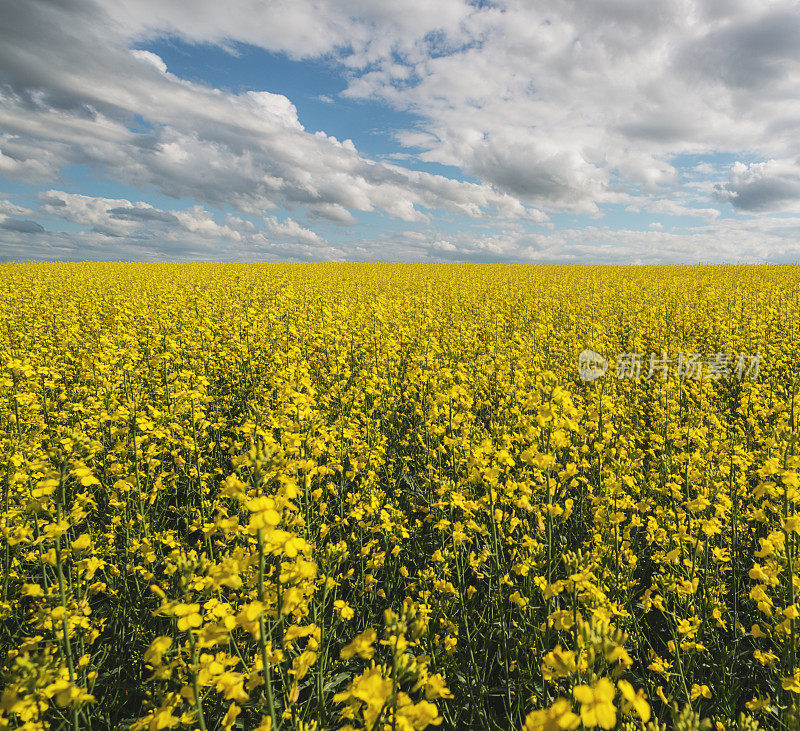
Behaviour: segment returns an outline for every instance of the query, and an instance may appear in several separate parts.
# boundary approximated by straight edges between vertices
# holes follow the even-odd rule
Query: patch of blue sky
[[[603,214],[602,218],[593,218],[586,216],[573,217],[571,222],[560,220],[560,216],[551,217],[557,228],[578,228],[588,226],[602,227],[617,231],[622,230],[642,231],[654,229],[660,224],[662,230],[680,231],[707,225],[710,219],[699,215],[675,215],[648,211],[643,208],[638,211],[627,210],[627,206],[620,204],[605,204],[600,206]],[[709,205],[702,208],[714,208],[721,209],[719,205]],[[700,208],[700,206],[686,205],[687,208]]]
[[[127,125],[128,129],[133,132],[139,134],[144,134],[152,132],[155,128],[155,125],[138,114],[134,114],[132,120]]]
[[[36,209],[37,201],[36,195],[44,187],[40,184],[33,184],[18,180],[10,179],[0,176],[0,199],[7,199],[14,204],[20,206],[32,209]]]
[[[432,59],[448,56],[454,53],[480,47],[483,42],[480,37],[470,38],[469,40],[455,44],[447,38],[446,34],[440,30],[436,30],[426,34],[423,40],[425,45],[427,56]]]
[[[381,210],[367,211],[351,211],[357,221],[357,226],[343,226],[317,217],[312,220],[314,230],[321,236],[335,244],[353,244],[363,241],[377,241],[392,238],[406,232],[422,233],[434,240],[437,236],[463,234],[466,230],[484,233],[497,233],[507,227],[508,221],[488,216],[476,218],[464,214],[440,210],[431,212],[419,207],[419,212],[428,217],[422,220],[410,221],[394,217]]]
[[[76,234],[91,230],[91,226],[84,224],[63,220],[64,219],[47,216],[43,216],[35,220],[48,231],[54,233],[59,233]]]
[[[578,214],[566,212],[548,212],[548,221],[540,224],[536,224],[537,229],[547,230],[552,227],[557,230],[570,229],[588,226],[602,226],[606,224],[605,218],[583,214]]]
[[[456,166],[430,161],[423,161],[415,154],[404,152],[403,153],[385,154],[376,155],[377,159],[411,170],[416,170],[457,180],[477,184],[481,183],[480,179],[466,173],[460,168]]]
[[[727,174],[727,169],[736,162],[742,160],[742,153],[724,152],[712,152],[708,153],[682,153],[668,157],[668,162],[679,171],[684,173],[693,172],[696,174],[695,168],[700,165],[709,165],[716,172],[720,174]]]

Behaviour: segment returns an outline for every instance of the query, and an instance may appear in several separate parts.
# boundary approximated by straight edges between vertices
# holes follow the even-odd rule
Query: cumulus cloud
[[[357,220],[350,211],[341,205],[333,203],[316,203],[308,206],[309,212],[313,215],[333,221],[342,225],[350,226],[356,224]]]
[[[757,90],[762,93],[767,86],[784,87],[800,70],[800,17],[796,3],[778,3],[766,5],[755,3],[750,11],[741,13],[730,22],[712,28],[706,33],[685,44],[676,57],[677,67],[694,78],[703,77],[738,90]]]
[[[718,199],[730,202],[735,208],[745,212],[782,211],[800,211],[800,164],[796,161],[770,160],[765,162],[746,164],[738,161],[732,166],[727,184],[714,186]]]

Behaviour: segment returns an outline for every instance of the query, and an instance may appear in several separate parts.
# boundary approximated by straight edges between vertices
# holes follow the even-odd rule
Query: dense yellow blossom
[[[536,729],[797,729],[800,716],[800,434],[800,285],[797,267],[533,267],[321,264],[307,265],[141,265],[107,264],[8,264],[0,267],[0,659],[0,729],[241,729],[319,731],[338,729]],[[592,381],[578,367],[582,352],[608,369]]]

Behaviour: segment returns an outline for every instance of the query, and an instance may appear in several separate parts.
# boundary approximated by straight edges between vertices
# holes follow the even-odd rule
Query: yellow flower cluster
[[[620,268],[320,264],[274,265],[9,264],[0,266],[0,659],[0,729],[174,729],[287,731],[453,729],[740,729],[800,729],[800,508],[799,394],[800,270],[794,267]],[[577,358],[587,349],[608,359],[608,371],[595,380],[582,380]],[[759,371],[742,371],[740,354],[759,357]]]

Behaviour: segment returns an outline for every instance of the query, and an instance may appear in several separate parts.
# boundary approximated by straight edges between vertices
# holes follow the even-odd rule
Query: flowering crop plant
[[[800,460],[799,451],[800,270],[795,267],[587,267],[361,264],[97,264],[2,264],[0,296],[0,729],[258,730],[567,729],[787,729],[800,729],[800,564]],[[758,378],[664,373],[652,378],[580,378],[578,355],[582,353],[759,353]]]

